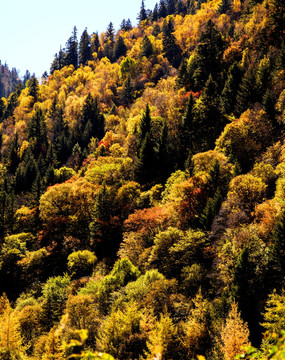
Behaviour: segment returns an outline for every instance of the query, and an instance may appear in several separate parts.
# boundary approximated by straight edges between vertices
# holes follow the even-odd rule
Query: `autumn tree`
[[[0,298],[0,357],[4,359],[16,359],[23,360],[26,358],[25,355],[26,350],[23,344],[23,339],[21,335],[21,332],[19,320],[17,317],[17,313],[13,310],[7,297],[5,295]]]
[[[233,302],[232,306],[227,318],[224,326],[221,331],[222,349],[224,356],[225,360],[234,360],[236,355],[241,354],[245,347],[250,345],[248,338],[249,338],[249,331],[246,324],[242,319],[238,310],[237,302]]]

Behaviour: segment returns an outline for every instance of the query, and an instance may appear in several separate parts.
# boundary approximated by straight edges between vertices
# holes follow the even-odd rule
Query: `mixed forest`
[[[27,73],[22,82],[4,66],[0,67],[1,88],[0,117],[0,360],[101,359],[155,359],[168,360],[189,359],[234,360],[239,353],[245,359],[282,359],[285,351],[285,224],[285,6],[282,0],[161,0],[152,10],[146,10],[143,0],[138,6],[138,24],[124,19],[116,32],[111,22],[104,33],[88,33],[87,29],[79,36],[75,26],[65,46],[51,60],[50,73],[43,74],[41,81]]]

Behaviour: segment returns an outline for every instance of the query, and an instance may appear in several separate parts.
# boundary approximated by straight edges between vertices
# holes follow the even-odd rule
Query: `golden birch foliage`
[[[233,302],[232,306],[225,323],[221,331],[222,349],[223,354],[225,360],[234,360],[237,355],[243,352],[245,347],[250,346],[249,337],[249,331],[246,323],[242,320],[240,312],[238,310],[238,306],[236,302]]]

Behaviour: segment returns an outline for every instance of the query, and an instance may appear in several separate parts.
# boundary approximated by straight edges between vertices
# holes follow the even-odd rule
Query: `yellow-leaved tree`
[[[13,310],[7,297],[5,295],[0,298],[0,359],[16,359],[21,360],[26,359],[25,354],[26,349],[23,345],[23,340],[21,335],[20,326],[19,320],[17,316],[17,311]]]
[[[242,320],[240,312],[238,310],[238,304],[234,301],[230,310],[224,326],[222,328],[221,333],[222,347],[222,351],[224,355],[224,360],[235,360],[236,355],[240,354],[244,351],[246,347],[250,346],[249,337],[249,331],[246,323]]]

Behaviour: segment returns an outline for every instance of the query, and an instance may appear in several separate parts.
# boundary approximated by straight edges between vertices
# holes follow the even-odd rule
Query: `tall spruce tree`
[[[81,36],[81,37],[79,45],[79,63],[83,65],[86,65],[88,61],[92,59],[91,46],[91,42],[90,37],[88,33],[86,27]]]
[[[147,12],[146,12],[144,0],[142,0],[141,5],[140,11],[137,18],[139,21],[140,22],[141,22],[147,19]]]
[[[118,60],[121,56],[125,56],[127,51],[127,47],[126,46],[123,38],[121,37],[123,36],[119,36],[115,43],[114,48],[113,59],[114,61]]]
[[[221,94],[221,106],[222,112],[226,114],[230,114],[233,113],[235,107],[238,90],[242,76],[242,72],[237,62],[234,62],[229,69],[228,74],[228,76]]]
[[[65,64],[68,65],[73,65],[76,70],[78,66],[79,55],[78,57],[78,45],[77,34],[77,30],[76,26],[74,26],[72,36],[67,40],[66,47],[66,51]]]
[[[163,34],[162,42],[163,46],[163,51],[165,56],[173,67],[178,68],[180,64],[182,56],[182,52],[181,49],[177,43],[174,34],[173,35],[174,29],[173,20],[171,19],[166,20],[166,18],[164,21],[162,30]]]

